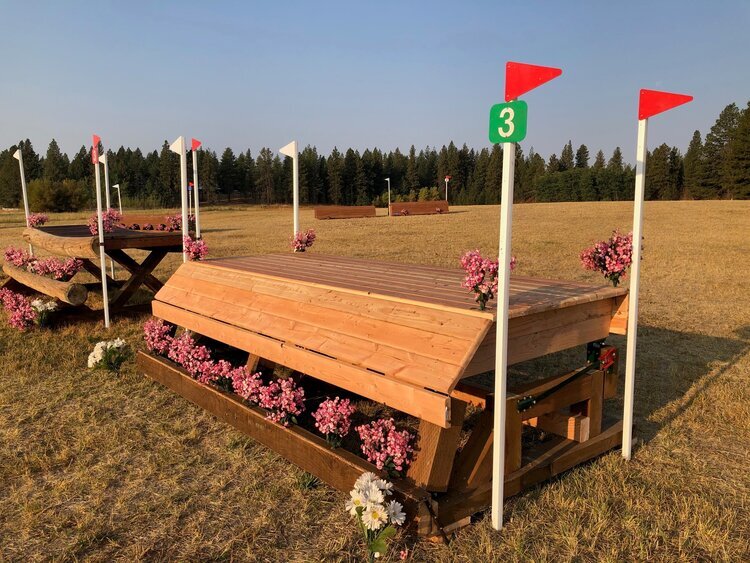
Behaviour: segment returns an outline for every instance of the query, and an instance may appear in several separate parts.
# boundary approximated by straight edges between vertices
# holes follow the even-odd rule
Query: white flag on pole
[[[185,151],[185,141],[183,136],[179,136],[169,147],[172,152],[182,155]]]
[[[13,155],[13,156],[15,159],[20,161],[21,159],[21,150],[19,149],[17,149]]]
[[[297,142],[293,141],[288,144],[280,149],[279,150],[280,153],[286,156],[295,157],[297,152]]]

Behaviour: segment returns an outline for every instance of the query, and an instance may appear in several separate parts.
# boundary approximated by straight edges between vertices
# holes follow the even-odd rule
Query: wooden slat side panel
[[[412,353],[378,344],[371,341],[320,328],[295,320],[278,317],[267,311],[254,309],[235,304],[228,305],[225,300],[212,298],[205,294],[191,293],[169,284],[160,293],[165,302],[175,304],[196,314],[264,335],[293,346],[297,346],[318,352],[341,361],[367,369],[416,385],[440,391],[449,387],[451,383],[462,371],[461,367],[441,362]]]
[[[450,397],[384,377],[368,371],[307,350],[295,347],[259,334],[188,311],[160,301],[154,301],[152,305],[155,316],[203,335],[325,381],[376,401],[385,403],[397,409],[445,428],[449,427],[450,413]]]
[[[509,320],[509,364],[513,364],[570,348],[596,340],[601,340],[608,336],[611,319],[610,306],[605,302],[591,302],[558,311],[540,313],[536,321],[539,329],[534,332],[529,332],[527,327],[536,320],[530,317]],[[495,370],[495,341],[496,331],[493,326],[489,331],[484,341],[464,373],[464,377]],[[520,320],[519,326],[523,327],[520,335],[514,333],[516,322]],[[551,325],[546,324],[551,319],[556,319]]]

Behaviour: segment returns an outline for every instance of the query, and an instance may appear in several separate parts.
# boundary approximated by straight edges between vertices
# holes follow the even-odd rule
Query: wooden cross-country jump
[[[494,369],[495,310],[479,311],[470,294],[460,287],[463,273],[458,270],[309,254],[282,254],[183,263],[156,296],[152,304],[154,316],[248,353],[249,366],[263,362],[279,365],[416,417],[419,426],[417,451],[405,479],[396,481],[397,493],[420,534],[435,536],[467,523],[470,516],[490,505],[492,484],[492,438],[494,403],[493,390],[466,379]],[[620,444],[622,423],[603,418],[602,402],[615,394],[617,383],[617,351],[601,343],[610,333],[625,334],[627,315],[627,290],[572,282],[513,277],[510,290],[509,351],[511,364],[591,343],[583,368],[510,389],[507,397],[505,496],[511,496]],[[332,450],[323,439],[299,427],[285,428],[266,420],[262,409],[245,405],[238,397],[197,383],[171,361],[141,352],[138,358],[140,370],[344,492],[362,472],[377,470],[362,458],[341,448]],[[553,437],[530,445],[522,442],[522,434],[534,427]],[[468,411],[476,411],[468,425]]]

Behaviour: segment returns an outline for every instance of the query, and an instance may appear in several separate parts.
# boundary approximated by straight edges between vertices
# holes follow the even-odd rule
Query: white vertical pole
[[[445,179],[445,199],[447,202],[448,198],[448,185],[449,181],[447,177]]]
[[[193,180],[193,184],[195,217],[195,229],[196,239],[200,239],[201,237],[199,208],[200,204],[198,170],[197,148],[192,151]]]
[[[102,285],[102,294],[104,313],[104,318],[105,328],[110,328],[110,323],[107,275],[105,247],[104,246],[104,233],[101,186],[101,179],[98,161],[94,166],[95,170],[96,195],[97,199],[97,211],[98,231],[100,262]]]
[[[632,435],[636,354],[641,258],[643,211],[645,192],[645,184],[647,149],[647,119],[641,119],[638,124],[633,229],[633,247],[630,284],[626,357],[625,389],[623,421],[622,454],[625,459],[630,459],[632,451]]]
[[[23,162],[22,150],[20,146],[14,154],[14,156],[19,162],[20,175],[24,208],[26,227],[29,228],[29,213],[30,215],[29,207],[25,173]],[[29,243],[29,249],[32,256],[33,256],[33,246]]]
[[[108,160],[106,154],[100,157],[100,161],[104,164],[105,192],[105,201],[106,208],[108,211],[111,207],[110,189],[108,167]]]
[[[391,185],[390,178],[386,178],[386,179],[388,186],[388,216],[390,216],[391,194]]]
[[[299,178],[298,155],[298,150],[297,141],[293,141],[293,146],[293,196],[294,218],[294,236],[299,230]]]
[[[122,208],[121,195],[120,186],[121,185],[117,184],[113,186],[113,187],[117,189],[118,199],[118,206],[120,215],[122,215]]]
[[[191,214],[192,208],[192,202],[193,196],[192,198],[193,190],[188,183],[188,218]]]
[[[181,182],[182,224],[183,246],[183,262],[187,262],[187,254],[184,247],[184,237],[189,236],[188,214],[187,207],[187,166],[185,142],[183,137],[180,137],[180,160]]]
[[[515,151],[515,143],[504,143],[502,178],[501,209],[499,244],[498,287],[496,323],[495,399],[494,404],[493,451],[492,508],[492,527],[496,530],[502,529],[503,523],[504,480],[505,474],[505,448],[508,342],[508,325],[512,223],[512,216],[514,185]]]

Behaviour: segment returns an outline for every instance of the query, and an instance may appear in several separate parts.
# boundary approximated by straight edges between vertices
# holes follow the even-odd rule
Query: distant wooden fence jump
[[[418,215],[441,214],[449,212],[449,206],[447,200],[439,200],[437,201],[427,201],[407,202],[391,203],[390,208],[390,216],[413,215]]]
[[[353,218],[376,217],[376,210],[375,206],[343,206],[332,205],[328,206],[318,206],[314,208],[315,219],[344,219]]]
[[[419,430],[416,454],[405,479],[395,480],[395,491],[420,534],[431,536],[466,524],[471,515],[489,506],[492,486],[492,434],[495,402],[492,393],[466,378],[494,370],[495,306],[480,312],[470,294],[460,286],[464,274],[458,270],[309,254],[287,254],[217,259],[183,264],[158,292],[152,304],[154,316],[248,353],[248,364],[280,365],[418,418]],[[509,387],[507,401],[505,495],[511,496],[620,444],[622,423],[602,418],[604,401],[617,391],[616,349],[592,344],[589,360],[595,352],[601,361],[592,360],[580,370],[535,381],[522,387]],[[624,334],[627,311],[627,289],[514,276],[510,287],[509,364],[516,363],[587,343],[597,343],[612,333]],[[140,370],[268,446],[331,485],[346,492],[362,471],[378,471],[372,464],[342,448],[331,450],[322,438],[298,427],[284,428],[265,419],[262,410],[244,404],[234,395],[200,385],[168,360],[140,352],[137,360]],[[531,444],[521,437],[528,426],[543,430],[549,437]],[[465,425],[468,404],[482,409],[474,425]]]

